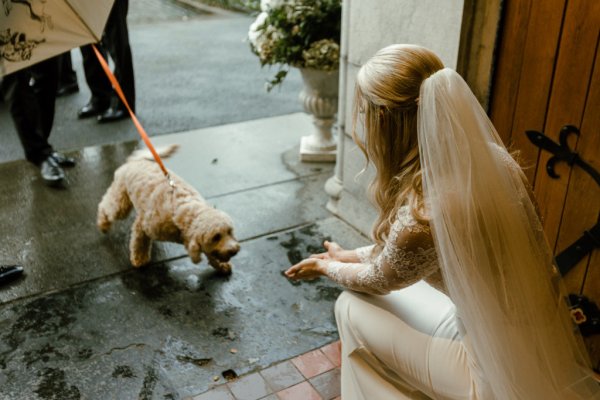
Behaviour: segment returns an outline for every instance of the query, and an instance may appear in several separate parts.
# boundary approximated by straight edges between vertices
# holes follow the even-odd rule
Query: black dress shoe
[[[57,186],[61,185],[65,178],[64,172],[60,166],[55,160],[52,156],[48,156],[40,165],[40,170],[41,176],[45,183],[51,186]]]
[[[73,167],[76,165],[76,161],[74,158],[70,157],[58,152],[52,152],[51,157],[62,167]]]
[[[79,91],[79,88],[77,82],[70,82],[72,83],[63,84],[58,87],[56,95],[59,97],[75,93]]]
[[[108,102],[103,102],[96,100],[92,99],[84,106],[78,111],[78,118],[82,119],[87,118],[98,115],[104,112],[108,107]]]
[[[128,116],[128,112],[121,108],[115,108],[111,107],[102,113],[103,114],[98,115],[97,119],[99,123],[104,123],[111,122],[127,118]]]
[[[22,275],[24,270],[21,265],[0,265],[0,284],[6,283],[11,281],[17,278]]]

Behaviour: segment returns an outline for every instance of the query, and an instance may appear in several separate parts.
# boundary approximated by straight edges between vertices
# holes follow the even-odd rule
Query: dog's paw
[[[131,257],[130,261],[133,267],[138,268],[143,266],[149,263],[151,259],[139,257]]]
[[[225,275],[227,276],[232,274],[232,264],[228,262],[224,263],[219,263],[219,265],[214,267],[219,274],[221,275]]]
[[[99,215],[97,221],[97,226],[99,230],[103,233],[107,233],[110,229],[111,225],[111,221],[104,215]]]
[[[102,232],[100,233],[107,234],[110,229],[110,224],[105,224],[107,225],[102,224],[98,224],[98,229]]]
[[[211,266],[221,275],[230,275],[232,272],[232,264],[229,262],[222,262],[217,259],[212,257],[208,257],[208,261]]]

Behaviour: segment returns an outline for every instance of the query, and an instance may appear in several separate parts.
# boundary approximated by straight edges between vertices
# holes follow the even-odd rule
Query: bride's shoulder
[[[398,210],[396,216],[396,220],[393,227],[395,231],[408,230],[414,232],[429,232],[429,223],[420,222],[415,218],[411,210],[409,205],[402,205]]]
[[[414,217],[412,212],[410,206],[406,205],[399,208],[397,212],[397,216],[395,221],[390,230],[388,238],[386,240],[386,248],[391,249],[403,249],[403,251],[414,251],[433,248],[433,241],[430,228],[428,222],[421,222]]]

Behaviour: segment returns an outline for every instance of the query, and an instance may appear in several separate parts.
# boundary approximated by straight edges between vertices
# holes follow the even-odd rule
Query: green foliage
[[[338,68],[341,21],[341,0],[262,0],[261,11],[256,20],[251,26],[248,34],[252,51],[258,55],[261,65],[280,65],[280,70],[270,84],[270,88],[282,82],[287,72],[286,66],[327,70],[334,70]]]
[[[243,6],[246,10],[255,11],[257,12],[260,11],[260,0],[245,0],[247,1],[241,0],[231,0],[233,1],[237,1],[244,4],[243,5]]]

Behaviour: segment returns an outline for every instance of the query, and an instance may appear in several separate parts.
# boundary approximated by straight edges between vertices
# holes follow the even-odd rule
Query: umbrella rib
[[[100,42],[101,41],[101,37],[97,37],[93,30],[92,30],[83,18],[81,18],[80,14],[76,11],[68,0],[65,0],[65,2],[73,12],[79,19],[84,25],[86,28],[96,40],[96,42]]]

